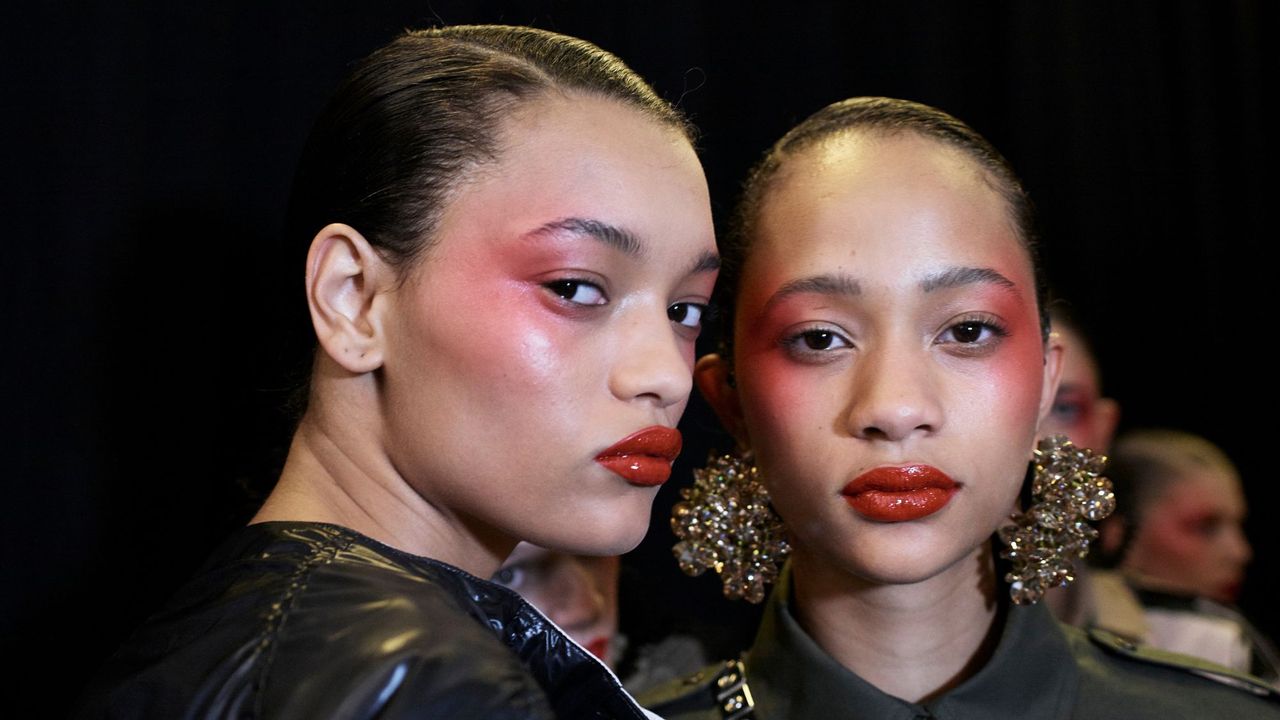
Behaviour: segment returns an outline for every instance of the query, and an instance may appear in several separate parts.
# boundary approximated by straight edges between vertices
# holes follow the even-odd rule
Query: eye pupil
[[[683,322],[688,315],[689,306],[685,303],[677,303],[668,308],[668,318],[674,322]]]
[[[580,283],[572,280],[554,281],[547,286],[558,295],[566,299],[572,299],[576,293]]]
[[[978,323],[963,323],[956,326],[953,331],[957,341],[964,343],[970,343],[977,342],[981,337],[982,329],[982,325]]]
[[[811,349],[818,350],[826,349],[830,347],[834,338],[833,333],[825,331],[812,331],[804,334],[804,341],[807,347]]]

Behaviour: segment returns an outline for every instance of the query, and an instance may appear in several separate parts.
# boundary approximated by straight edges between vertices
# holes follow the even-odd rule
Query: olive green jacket
[[[820,648],[800,627],[788,609],[789,579],[786,573],[772,594],[754,644],[742,661],[711,667],[685,680],[669,683],[639,697],[642,704],[669,720],[735,718],[765,720],[826,720],[833,718],[888,720],[994,720],[1003,718],[1167,720],[1229,718],[1233,720],[1280,718],[1280,696],[1272,686],[1200,660],[1141,647],[1102,631],[1084,632],[1058,624],[1043,606],[1011,606],[1006,613],[1002,635],[990,661],[977,673],[938,698],[915,704],[887,695],[845,668]]]

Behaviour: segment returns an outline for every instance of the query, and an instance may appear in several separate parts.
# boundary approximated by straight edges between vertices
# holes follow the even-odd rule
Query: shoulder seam
[[[273,607],[271,613],[264,619],[264,627],[258,642],[258,649],[264,653],[264,659],[254,681],[254,714],[259,716],[262,712],[261,703],[263,699],[260,689],[274,662],[279,631],[283,626],[297,598],[306,587],[313,572],[319,567],[327,564],[335,558],[338,551],[348,548],[352,542],[349,538],[344,541],[338,534],[328,536],[326,541],[316,546],[289,577],[286,592]]]

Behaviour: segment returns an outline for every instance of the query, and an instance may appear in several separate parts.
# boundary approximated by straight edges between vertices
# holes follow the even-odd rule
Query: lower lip
[[[681,448],[681,437],[679,431],[669,427],[653,426],[627,436],[603,452],[595,458],[598,463],[635,486],[646,487],[660,486],[668,480],[671,472],[671,465]]]
[[[598,457],[597,462],[634,485],[645,487],[660,486],[668,480],[671,472],[671,463],[664,458],[642,455],[629,455],[625,456],[614,456]]]
[[[606,660],[609,646],[609,642],[607,638],[602,637],[591,641],[585,647],[590,653],[602,661]]]
[[[1241,590],[1241,583],[1237,582],[1232,582],[1221,586],[1218,590],[1218,599],[1229,604],[1233,604],[1237,599]]]
[[[858,513],[871,520],[882,522],[902,522],[920,519],[938,512],[948,503],[954,493],[954,489],[925,488],[911,491],[885,491],[873,490],[861,492],[851,496],[844,496],[847,502]]]
[[[842,493],[846,501],[859,514],[872,521],[889,523],[913,521],[935,514],[947,505],[957,489],[956,484],[942,471],[922,464],[902,467],[883,467],[870,470],[849,483]]]

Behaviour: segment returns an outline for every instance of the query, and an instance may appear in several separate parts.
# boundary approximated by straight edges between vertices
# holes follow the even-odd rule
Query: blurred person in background
[[[637,692],[687,674],[705,665],[708,659],[702,644],[692,635],[673,633],[656,642],[637,646],[629,643],[619,626],[620,556],[575,556],[522,541],[491,579],[519,593],[568,635],[614,670],[628,689]]]
[[[1179,430],[1145,429],[1123,434],[1114,446],[1109,473],[1115,485],[1118,511],[1103,524],[1100,548],[1135,593],[1144,611],[1141,639],[1159,648],[1201,656],[1274,682],[1280,679],[1280,658],[1272,642],[1259,632],[1235,606],[1253,552],[1243,530],[1247,507],[1239,472],[1223,450],[1204,438]]]

